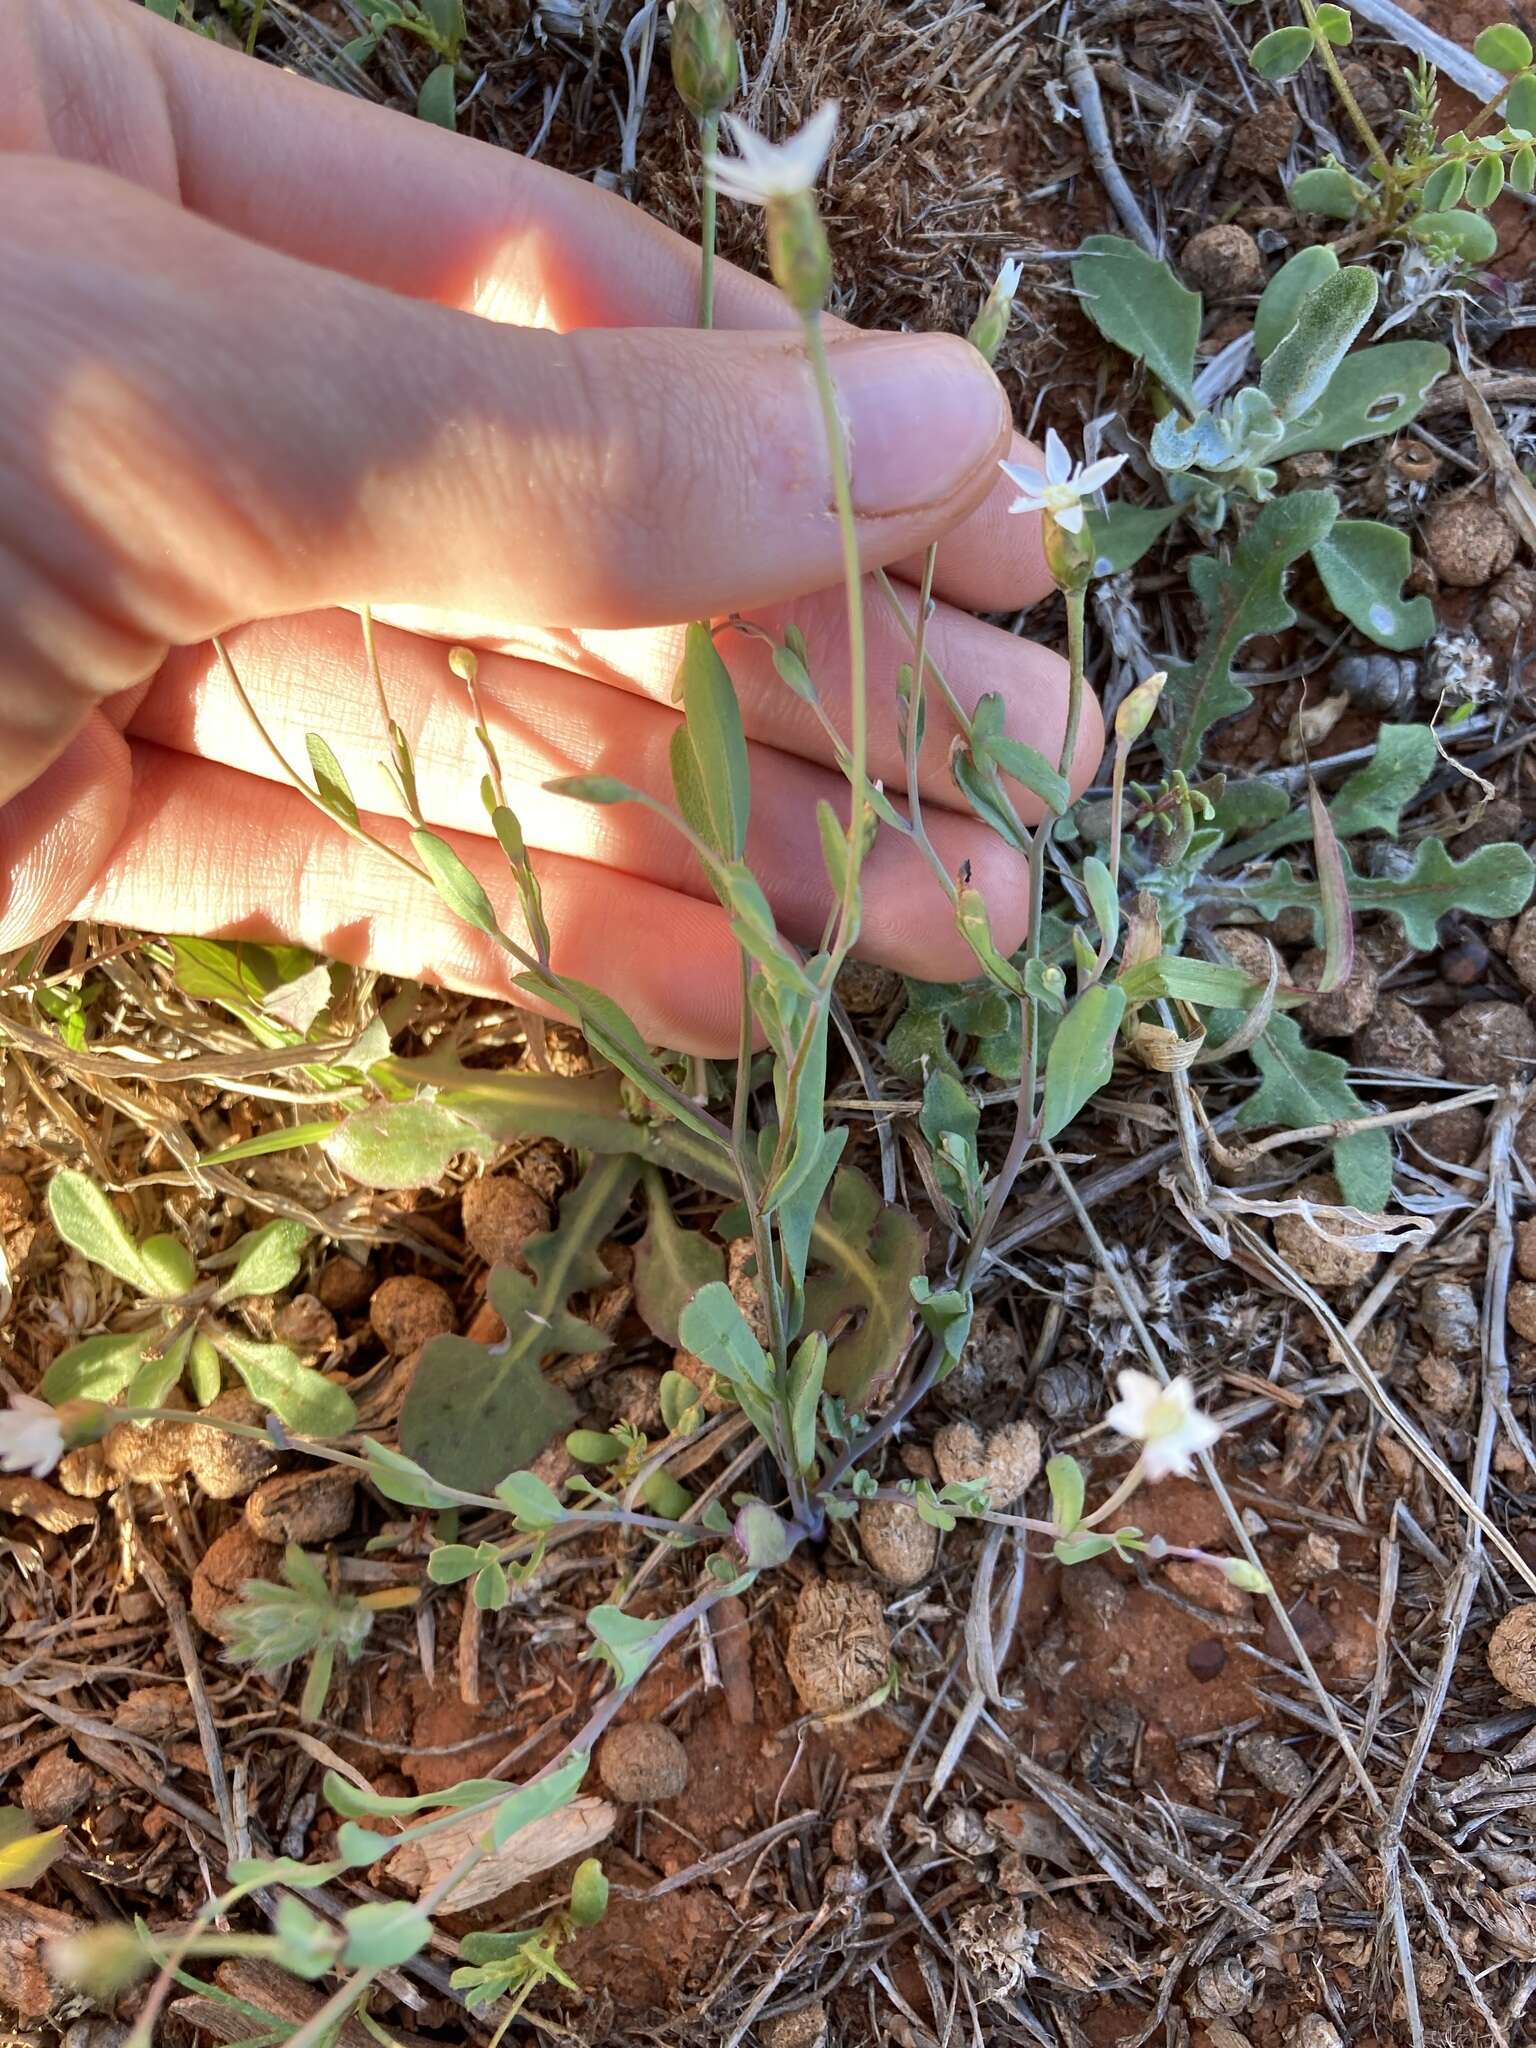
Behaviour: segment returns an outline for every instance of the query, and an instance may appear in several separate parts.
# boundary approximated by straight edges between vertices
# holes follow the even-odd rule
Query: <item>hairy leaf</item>
[[[1356,214],[1366,193],[1360,182],[1336,165],[1323,165],[1304,171],[1289,185],[1288,196],[1293,207],[1300,212],[1316,212],[1330,218],[1349,220]]]
[[[303,1247],[311,1235],[305,1224],[293,1219],[277,1218],[239,1240],[235,1248],[238,1255],[234,1268],[218,1292],[217,1300],[227,1302],[253,1295],[277,1294],[287,1287],[299,1272]]]
[[[1073,281],[1088,315],[1107,338],[1144,363],[1190,416],[1199,410],[1193,389],[1193,372],[1202,314],[1201,296],[1182,285],[1168,264],[1148,255],[1127,239],[1109,234],[1087,236],[1072,266]]]
[[[1273,1127],[1296,1129],[1363,1117],[1370,1111],[1348,1082],[1348,1065],[1342,1058],[1307,1045],[1294,1018],[1277,1014],[1250,1052],[1262,1078],[1260,1088],[1242,1105],[1238,1120],[1242,1128]],[[1392,1182],[1392,1150],[1389,1132],[1380,1129],[1349,1134],[1334,1141],[1333,1167],[1346,1203],[1367,1211],[1380,1211],[1390,1199]]]
[[[123,1225],[106,1194],[85,1175],[71,1169],[61,1169],[50,1182],[47,1199],[51,1218],[60,1236],[93,1264],[99,1265],[142,1294],[152,1296],[157,1292],[155,1278],[146,1264],[139,1247]]]
[[[146,1330],[123,1336],[106,1335],[87,1339],[63,1351],[48,1367],[39,1386],[40,1396],[56,1405],[71,1399],[114,1400],[132,1380],[145,1351],[162,1332]]]
[[[648,1224],[635,1250],[635,1305],[652,1334],[672,1346],[679,1344],[678,1320],[685,1306],[705,1284],[722,1279],[726,1268],[723,1248],[703,1232],[682,1228],[675,1219],[659,1175],[647,1169]]]
[[[443,1103],[425,1098],[383,1103],[350,1114],[325,1138],[322,1148],[340,1170],[366,1186],[384,1190],[420,1188],[438,1181],[453,1158],[468,1150],[483,1158],[491,1157],[495,1147],[481,1126]]]
[[[511,1472],[528,1465],[555,1435],[576,1420],[574,1402],[539,1369],[549,1356],[591,1354],[608,1348],[610,1339],[570,1311],[571,1296],[607,1287],[611,1276],[596,1253],[627,1206],[639,1169],[639,1160],[622,1155],[599,1157],[561,1204],[556,1229],[529,1240],[524,1251],[534,1277],[503,1267],[492,1272],[488,1295],[509,1333],[501,1346],[481,1346],[457,1337],[436,1337],[424,1348],[403,1407],[400,1424],[400,1447],[439,1481],[470,1491],[489,1492]]]
[[[1095,576],[1113,575],[1131,569],[1177,519],[1179,508],[1173,505],[1143,507],[1116,501],[1103,513],[1094,508],[1084,508],[1088,533],[1094,553],[1093,572]]]
[[[1311,554],[1332,603],[1356,627],[1380,645],[1399,652],[1426,644],[1435,630],[1435,610],[1429,598],[1420,594],[1404,600],[1401,589],[1413,562],[1408,536],[1396,528],[1371,520],[1341,520],[1314,547]]]
[[[1299,312],[1309,295],[1340,269],[1336,252],[1325,242],[1301,248],[1280,268],[1266,286],[1255,312],[1253,334],[1255,351],[1261,361],[1269,357],[1296,323]]]
[[[1312,450],[1341,451],[1362,442],[1397,433],[1417,416],[1434,384],[1450,367],[1450,352],[1438,343],[1402,341],[1384,343],[1349,354],[1337,369],[1319,400],[1290,425],[1285,437],[1269,457],[1272,462]]]
[[[345,1435],[356,1423],[355,1405],[345,1390],[308,1365],[284,1344],[259,1342],[222,1327],[211,1333],[217,1350],[233,1366],[257,1402],[276,1413],[289,1428],[302,1435],[325,1438]]]
[[[1046,1138],[1056,1137],[1112,1075],[1115,1038],[1127,1004],[1123,988],[1099,983],[1076,998],[1057,1028],[1046,1061],[1043,1107],[1043,1133]]]
[[[1323,279],[1300,301],[1293,326],[1276,345],[1263,365],[1259,388],[1284,422],[1292,422],[1319,402],[1345,355],[1374,310],[1379,289],[1374,275],[1363,266],[1348,266]]]
[[[1442,842],[1428,838],[1420,843],[1409,874],[1377,877],[1357,874],[1345,854],[1345,874],[1350,900],[1356,912],[1384,911],[1395,917],[1407,942],[1419,952],[1432,951],[1438,942],[1437,920],[1456,909],[1493,920],[1515,916],[1525,907],[1536,881],[1536,865],[1523,847],[1509,842],[1482,847],[1459,862],[1452,859]],[[1280,859],[1267,879],[1244,885],[1243,899],[1271,920],[1287,907],[1304,907],[1314,912],[1314,930],[1322,932],[1320,884],[1296,877],[1288,860]]]
[[[1170,663],[1163,701],[1166,724],[1157,741],[1166,764],[1190,772],[1196,769],[1205,735],[1217,721],[1246,709],[1252,693],[1232,676],[1232,664],[1243,643],[1254,634],[1284,631],[1296,617],[1283,592],[1287,569],[1326,535],[1337,515],[1337,498],[1329,491],[1301,491],[1265,504],[1228,563],[1208,556],[1191,563],[1190,578],[1207,622],[1204,641],[1194,661]]]

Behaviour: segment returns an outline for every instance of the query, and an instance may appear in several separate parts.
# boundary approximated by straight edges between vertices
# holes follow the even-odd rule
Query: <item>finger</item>
[[[488,602],[509,617],[613,626],[706,615],[834,581],[842,551],[814,381],[802,349],[775,336],[603,329],[566,336],[506,327],[325,274],[241,241],[101,173],[20,157],[7,174],[15,214],[0,248],[0,295],[16,309],[0,364],[0,450],[14,484],[0,509],[0,603],[22,625],[3,695],[9,791],[36,772],[80,721],[91,695],[143,680],[171,644],[197,641],[237,620],[366,599],[458,606]],[[860,553],[867,563],[892,559],[941,531],[986,492],[1008,425],[1000,386],[963,341],[886,335],[843,344],[833,373],[851,461]]]
[[[0,146],[52,152],[114,171],[270,248],[397,293],[475,311],[496,320],[568,330],[594,326],[691,326],[697,318],[698,249],[614,194],[472,139],[453,135],[269,67],[256,67],[210,42],[163,25],[141,9],[100,6],[99,0],[10,0],[9,19],[0,23]],[[996,478],[987,503],[946,539],[936,587],[956,602],[979,609],[1010,609],[1033,602],[1051,587],[1040,556],[1038,517],[1004,522],[1011,492]],[[794,328],[795,317],[773,286],[722,263],[716,270],[716,324],[728,328]],[[1012,459],[1033,460],[1027,444],[1015,439]]]
[[[137,928],[299,944],[330,958],[438,985],[505,998],[518,967],[492,941],[452,916],[426,883],[415,881],[382,855],[347,837],[299,795],[222,766],[198,763],[147,744],[134,745],[131,819],[105,872],[77,907],[78,913]],[[541,861],[540,872],[558,972],[599,985],[626,1006],[647,1041],[711,1057],[735,1051],[738,975],[735,943],[720,909],[631,875],[594,871],[581,861],[552,854]],[[509,934],[527,943],[505,864],[495,843],[452,832],[445,835],[491,893]],[[403,848],[406,835],[395,821],[369,819],[370,827]]]
[[[128,819],[131,781],[128,745],[106,715],[95,711],[51,766],[0,808],[0,953],[15,949],[48,932],[68,917],[102,870]]]
[[[1068,664],[1056,652],[941,603],[935,606],[926,634],[926,650],[968,715],[986,694],[1003,696],[1007,734],[1035,748],[1053,767],[1059,762],[1068,720]],[[514,632],[504,622],[473,615],[444,616],[410,607],[388,609],[389,620],[411,632],[511,652],[671,703],[686,632],[681,626],[635,631]],[[715,639],[735,682],[748,735],[785,752],[827,764],[833,757],[826,729],[814,708],[792,692],[773,667],[773,649],[759,636],[722,626]],[[871,773],[895,791],[906,787],[906,770],[898,726],[897,671],[913,659],[912,636],[877,582],[864,585]],[[831,723],[844,736],[850,729],[850,671],[845,600],[841,590],[826,590],[746,615],[777,644],[792,625],[806,637],[809,669]],[[920,789],[927,800],[957,806],[960,802],[949,767],[950,747],[959,727],[930,671],[927,685]],[[1070,778],[1077,795],[1090,785],[1103,753],[1103,727],[1097,700],[1086,694]],[[895,584],[895,598],[908,622],[916,618],[917,594],[909,585]],[[1039,816],[1039,804],[1021,792],[1018,805],[1027,822]],[[441,649],[434,657],[440,675],[445,656]],[[355,661],[356,626],[349,637]]]
[[[597,682],[490,655],[480,664],[479,691],[509,797],[529,845],[708,899],[709,882],[682,834],[641,804],[593,806],[546,790],[553,777],[616,769],[629,784],[671,807],[671,743],[680,719],[675,709]],[[262,723],[290,761],[303,762],[307,729],[323,734],[362,806],[392,807],[380,760],[379,715],[369,693],[359,690],[356,621],[335,612],[254,626],[231,637],[228,650],[245,688],[262,709]],[[816,806],[825,801],[846,817],[849,793],[840,772],[755,743],[749,747],[752,804],[747,856],[787,936],[810,949],[817,945],[835,901],[820,853]],[[378,649],[392,713],[410,739],[420,800],[429,822],[490,830],[470,799],[486,765],[463,693],[447,679],[442,648],[381,630]],[[917,848],[894,830],[880,834],[865,866],[861,951],[879,963],[929,980],[964,977],[975,963],[955,928],[948,897]],[[133,723],[134,738],[264,775],[279,773],[221,666],[205,647],[174,653]],[[945,873],[967,867],[992,907],[998,933],[1022,937],[1028,891],[1025,863],[973,818],[937,808],[926,823]]]

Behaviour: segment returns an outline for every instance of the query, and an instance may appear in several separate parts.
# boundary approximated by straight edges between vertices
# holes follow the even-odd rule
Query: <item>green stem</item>
[[[718,151],[719,115],[706,115],[700,121],[701,168],[702,174],[700,236],[701,248],[700,293],[698,326],[707,330],[714,325],[714,278],[717,230],[717,191],[716,168]]]
[[[1381,144],[1343,74],[1332,45],[1320,27],[1313,0],[1301,0],[1302,11],[1334,90],[1365,147],[1385,191],[1391,196],[1395,195],[1396,176]]]
[[[1069,778],[1078,743],[1084,693],[1085,639],[1087,587],[1085,583],[1066,591],[1068,641],[1069,681],[1068,714],[1057,772]]]

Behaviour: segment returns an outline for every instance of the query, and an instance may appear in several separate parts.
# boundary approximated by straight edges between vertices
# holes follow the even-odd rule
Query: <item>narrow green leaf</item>
[[[1333,248],[1325,243],[1316,243],[1299,249],[1276,273],[1265,288],[1255,312],[1253,334],[1255,351],[1261,362],[1267,359],[1295,325],[1301,310],[1312,293],[1339,271],[1339,260]]]
[[[1108,867],[1098,856],[1087,856],[1082,865],[1082,880],[1099,929],[1102,952],[1107,956],[1111,955],[1117,942],[1120,928],[1120,904]]]
[[[1412,566],[1412,552],[1406,533],[1377,521],[1340,519],[1314,547],[1311,554],[1332,603],[1350,622],[1380,645],[1399,652],[1418,647],[1430,640],[1435,628],[1435,607],[1425,595],[1403,599],[1402,586]]]
[[[597,1858],[589,1858],[580,1863],[572,1877],[569,1911],[572,1922],[578,1929],[597,1925],[606,1913],[609,1896],[609,1882]]]
[[[1422,188],[1421,199],[1422,209],[1432,213],[1453,208],[1459,205],[1467,189],[1469,170],[1465,160],[1453,159],[1441,164],[1426,180]]]
[[[451,912],[472,927],[494,936],[500,933],[500,924],[486,891],[461,858],[440,836],[422,827],[411,832],[411,843],[440,897]]]
[[[828,1356],[826,1336],[814,1330],[801,1341],[791,1363],[788,1391],[788,1402],[792,1448],[799,1470],[806,1473],[814,1464],[816,1449],[816,1427]]]
[[[1513,80],[1505,101],[1505,112],[1510,128],[1529,137],[1536,136],[1536,73],[1524,72]]]
[[[727,860],[739,860],[744,853],[750,805],[750,772],[747,748],[735,686],[707,625],[698,623],[688,626],[678,685],[711,830],[708,836],[719,854]]]
[[[1060,1539],[1053,1544],[1053,1554],[1059,1563],[1070,1566],[1092,1561],[1111,1552],[1116,1547],[1112,1537],[1096,1533]]]
[[[1127,970],[1116,984],[1124,994],[1128,1005],[1142,1003],[1157,997],[1175,997],[1188,1002],[1211,1007],[1246,1006],[1259,994],[1259,986],[1241,969],[1193,957],[1166,953]]]
[[[359,1786],[335,1771],[327,1770],[322,1781],[323,1796],[332,1810],[346,1818],[395,1817],[439,1809],[457,1810],[482,1807],[504,1798],[508,1789],[504,1780],[485,1778],[460,1781],[445,1788],[412,1795],[382,1795]],[[379,1838],[387,1843],[390,1837]]]
[[[1043,1108],[1043,1135],[1050,1139],[1058,1135],[1112,1076],[1116,1033],[1126,1011],[1125,991],[1116,985],[1100,984],[1087,990],[1073,1002],[1055,1032],[1046,1063]]]
[[[324,806],[333,816],[350,827],[358,828],[360,824],[359,810],[344,772],[329,744],[319,735],[309,732],[304,739],[317,791]]]
[[[1191,417],[1199,410],[1193,391],[1193,372],[1202,314],[1201,296],[1182,285],[1170,267],[1120,236],[1096,235],[1086,238],[1072,266],[1073,281],[1085,311],[1108,339],[1145,364]]]
[[[1085,1501],[1086,1481],[1082,1467],[1076,1459],[1068,1455],[1061,1454],[1051,1458],[1046,1465],[1046,1477],[1052,1503],[1053,1517],[1057,1529],[1063,1536],[1071,1534],[1081,1520]]]
[[[142,1294],[153,1296],[156,1292],[155,1278],[146,1265],[139,1247],[122,1224],[105,1193],[82,1173],[62,1168],[50,1183],[47,1197],[50,1216],[60,1236],[87,1259],[109,1271]]]

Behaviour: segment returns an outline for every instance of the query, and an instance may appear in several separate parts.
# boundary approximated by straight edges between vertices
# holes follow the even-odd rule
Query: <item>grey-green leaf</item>
[[[1270,82],[1283,81],[1297,74],[1307,63],[1314,51],[1314,41],[1310,29],[1300,26],[1285,26],[1272,31],[1260,38],[1249,53],[1250,62],[1258,75]]]
[[[217,1300],[227,1302],[253,1295],[278,1294],[291,1283],[299,1271],[303,1248],[311,1235],[304,1224],[294,1219],[277,1218],[241,1239],[235,1248],[238,1254],[236,1265],[219,1291]]]
[[[451,131],[456,127],[455,69],[451,63],[445,62],[435,66],[424,82],[418,95],[416,111],[419,118]]]
[[[1115,501],[1103,513],[1092,507],[1084,507],[1089,538],[1094,551],[1093,573],[1097,576],[1115,575],[1133,567],[1178,518],[1179,507],[1173,505],[1144,507]]]
[[[1423,594],[1404,599],[1401,589],[1413,563],[1408,537],[1396,528],[1371,520],[1339,520],[1313,548],[1312,557],[1333,605],[1353,624],[1379,645],[1399,652],[1424,645],[1436,629],[1433,603]]]
[[[1277,1014],[1252,1049],[1252,1057],[1262,1076],[1262,1086],[1243,1104],[1238,1120],[1242,1127],[1276,1126],[1295,1130],[1367,1116],[1368,1108],[1347,1081],[1347,1063],[1337,1056],[1306,1045],[1295,1018]],[[1391,1197],[1392,1151],[1389,1131],[1377,1129],[1348,1134],[1334,1141],[1333,1164],[1344,1198],[1350,1205],[1369,1212],[1380,1211]]]
[[[732,1385],[771,1397],[773,1386],[772,1367],[726,1284],[717,1281],[705,1285],[683,1311],[678,1325],[682,1345]]]
[[[1193,389],[1193,372],[1202,314],[1201,296],[1183,286],[1167,264],[1146,254],[1126,238],[1096,234],[1085,239],[1072,267],[1073,281],[1089,316],[1107,338],[1144,363],[1191,417],[1199,410]]]
[[[302,1435],[326,1438],[341,1436],[351,1430],[357,1420],[354,1403],[345,1390],[300,1360],[294,1352],[283,1344],[258,1342],[223,1327],[213,1334],[216,1347],[234,1368],[257,1401],[277,1414],[289,1428]]]
[[[678,685],[711,830],[711,842],[723,859],[738,860],[744,852],[750,807],[750,768],[742,720],[734,684],[707,625],[698,623],[688,626]]]
[[[155,1279],[145,1263],[138,1245],[122,1224],[105,1193],[84,1175],[71,1169],[62,1169],[51,1181],[47,1195],[50,1216],[61,1237],[78,1252],[145,1295],[156,1293]]]
[[[486,891],[461,858],[439,835],[419,827],[411,832],[411,843],[442,900],[451,911],[472,927],[493,935],[500,932],[500,924]]]
[[[1433,730],[1425,724],[1388,724],[1381,725],[1372,759],[1344,783],[1329,804],[1329,814],[1339,839],[1348,839],[1374,830],[1396,838],[1402,810],[1428,781],[1438,756]]]
[[[1270,457],[1272,461],[1314,450],[1337,451],[1397,432],[1416,418],[1434,384],[1450,367],[1450,352],[1439,343],[1404,341],[1384,343],[1349,354],[1337,369],[1320,399],[1290,426],[1285,438]]]
[[[382,1190],[415,1189],[438,1181],[452,1159],[467,1150],[483,1158],[491,1156],[496,1145],[469,1119],[426,1097],[414,1100],[382,1103],[349,1116],[325,1139],[322,1149],[339,1169],[364,1185]]]
[[[1522,846],[1507,842],[1483,847],[1457,862],[1438,839],[1422,840],[1407,875],[1370,876],[1357,874],[1345,855],[1345,876],[1354,912],[1387,912],[1397,920],[1409,945],[1419,952],[1432,951],[1438,942],[1437,921],[1454,909],[1491,919],[1514,917],[1525,907],[1536,881],[1536,864]],[[1316,931],[1321,932],[1321,897],[1318,883],[1296,879],[1289,861],[1281,858],[1265,880],[1244,886],[1244,898],[1271,919],[1287,906],[1312,909]]]
[[[90,1338],[63,1351],[49,1366],[38,1388],[42,1398],[55,1404],[74,1399],[114,1400],[131,1381],[140,1364],[144,1350],[161,1333],[144,1331],[128,1335],[107,1335]]]
[[[1374,274],[1363,266],[1349,266],[1322,280],[1300,301],[1293,326],[1276,345],[1263,365],[1259,388],[1270,401],[1287,425],[1318,403],[1352,344],[1375,309],[1379,289]]]
[[[701,1231],[682,1228],[675,1219],[659,1176],[647,1173],[648,1226],[635,1251],[635,1305],[649,1330],[662,1341],[675,1347],[679,1342],[679,1319],[686,1305],[706,1285],[724,1278],[726,1256],[721,1246]]]
[[[1310,294],[1339,271],[1339,260],[1331,245],[1318,242],[1298,250],[1270,280],[1261,297],[1254,318],[1253,337],[1255,350],[1260,360],[1266,360],[1295,325],[1300,312]]]
[[[1069,1124],[1093,1095],[1109,1081],[1113,1070],[1115,1038],[1126,1009],[1126,996],[1119,986],[1099,984],[1087,990],[1074,1001],[1055,1032],[1046,1063],[1043,1109],[1043,1135],[1051,1139]]]

